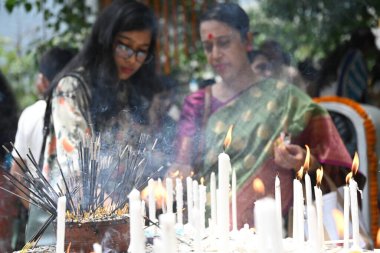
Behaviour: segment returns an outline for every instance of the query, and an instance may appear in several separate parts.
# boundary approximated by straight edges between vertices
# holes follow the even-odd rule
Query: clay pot
[[[129,219],[118,219],[116,220],[104,220],[93,222],[80,223],[76,222],[66,222],[65,237],[65,247],[66,249],[71,241],[71,245],[70,252],[73,253],[82,253],[80,252],[88,253],[93,251],[93,244],[97,242],[102,245],[103,252],[107,252],[110,250],[113,252],[126,253],[128,249],[130,236],[129,229]]]

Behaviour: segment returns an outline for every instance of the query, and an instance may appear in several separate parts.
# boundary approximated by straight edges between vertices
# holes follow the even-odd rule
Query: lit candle
[[[216,204],[217,206],[216,199],[216,181],[215,172],[213,172],[211,173],[210,184],[210,188],[211,212],[211,221],[213,226],[215,226],[217,223],[217,219]]]
[[[149,219],[152,221],[156,221],[156,215],[155,192],[155,181],[152,179],[151,178],[148,182],[149,200]]]
[[[237,207],[236,190],[236,171],[234,168],[232,171],[232,222],[233,226],[232,227],[233,231],[237,231]]]
[[[133,253],[141,253],[145,252],[145,238],[143,228],[143,223],[141,217],[141,208],[140,193],[137,189],[133,189],[129,195],[129,201],[130,223],[130,252]]]
[[[56,252],[59,253],[64,253],[65,230],[65,224],[66,204],[66,197],[64,196],[60,197],[59,197],[57,205],[57,231],[56,248]]]
[[[281,189],[280,180],[278,176],[279,175],[276,175],[275,180],[275,195],[277,219],[278,219],[278,224],[280,227],[281,235],[282,237],[282,213],[281,196]]]
[[[160,215],[159,217],[160,221],[160,225],[162,234],[161,236],[162,240],[162,251],[160,252],[171,253],[176,253],[177,251],[177,246],[175,230],[175,217],[173,213],[168,213]]]
[[[349,249],[349,242],[350,220],[349,216],[350,212],[350,194],[349,183],[352,176],[352,172],[350,172],[346,177],[346,186],[342,187],[344,188],[344,244],[343,246],[345,250]]]
[[[321,249],[323,248],[324,240],[324,236],[323,215],[323,203],[322,192],[320,188],[321,180],[322,182],[323,172],[323,168],[319,168],[321,169],[317,169],[317,184],[314,188],[316,205],[317,221],[317,236],[318,240],[317,249]]]
[[[283,252],[282,237],[282,232],[278,223],[276,207],[276,201],[271,198],[265,197],[255,202],[254,214],[257,237],[258,248],[260,253],[273,252]]]
[[[192,179],[189,177],[186,178],[187,194],[187,206],[188,218],[188,222],[191,226],[192,224],[192,215],[193,205],[192,188]]]
[[[358,205],[357,194],[358,186],[355,180],[351,178],[349,186],[350,190],[351,208],[352,223],[353,241],[353,248],[355,248],[359,247],[359,220]]]
[[[302,250],[302,249],[304,245],[304,209],[303,192],[302,185],[300,181],[302,177],[303,173],[303,167],[301,167],[301,168],[297,173],[297,179],[294,179],[293,184],[294,191],[293,218],[293,237],[295,241],[298,250]]]
[[[219,240],[219,252],[229,252],[228,248],[229,236],[229,222],[230,218],[229,211],[229,175],[231,168],[230,157],[224,152],[219,154],[218,159],[218,189],[219,193],[218,202],[218,207],[217,205],[219,215],[217,219],[218,220]],[[231,141],[232,127],[230,127],[228,131],[227,135],[225,139],[224,145],[225,149],[229,145]]]
[[[358,205],[357,194],[358,186],[356,181],[352,178],[351,179],[349,183],[350,194],[351,206],[352,226],[353,238],[353,243],[352,247],[355,248],[359,248],[359,216]],[[355,175],[357,171],[359,166],[359,162],[357,153],[356,152],[353,160],[352,169],[353,175]]]
[[[167,212],[169,213],[173,213],[173,182],[171,178],[166,178],[166,192],[167,196],[166,200],[167,202]]]
[[[311,234],[310,234],[312,230],[314,230],[313,226],[312,228],[311,220],[308,218],[311,216],[312,198],[312,190],[311,181],[310,177],[308,173],[310,158],[310,150],[308,146],[306,145],[305,144],[306,150],[306,156],[304,164],[305,176],[305,182],[306,202],[306,208],[307,214],[308,236],[308,240],[310,240]]]
[[[183,224],[183,211],[182,213],[183,205],[183,189],[182,182],[180,178],[176,178],[176,199],[177,217],[177,225],[178,223],[181,227]]]

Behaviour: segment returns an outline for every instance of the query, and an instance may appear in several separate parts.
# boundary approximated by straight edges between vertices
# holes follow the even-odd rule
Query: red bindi
[[[207,38],[210,40],[214,38],[213,34],[209,33]]]

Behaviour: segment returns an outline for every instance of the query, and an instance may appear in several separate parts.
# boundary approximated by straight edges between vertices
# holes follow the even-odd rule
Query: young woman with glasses
[[[157,21],[152,10],[140,2],[133,0],[114,0],[100,15],[94,24],[90,35],[81,51],[55,79],[48,102],[49,109],[45,116],[45,142],[40,162],[44,174],[53,186],[61,179],[58,163],[65,174],[78,169],[78,154],[80,142],[89,137],[100,134],[102,143],[101,152],[117,158],[117,143],[125,145],[132,138],[137,138],[148,129],[149,122],[148,113],[150,103],[156,90],[154,64],[154,51],[157,33]],[[41,240],[42,244],[51,244],[55,237],[51,235],[51,240]]]

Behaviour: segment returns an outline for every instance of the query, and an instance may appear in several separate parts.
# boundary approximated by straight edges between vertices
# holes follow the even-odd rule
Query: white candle
[[[193,206],[194,208],[198,208],[199,211],[199,185],[197,181],[195,180],[193,180]]]
[[[279,227],[280,225],[281,236],[282,234],[282,212],[281,195],[281,189],[280,180],[278,176],[279,175],[276,175],[275,180],[275,195],[276,207],[276,211],[277,215],[276,215],[278,222]]]
[[[311,216],[312,200],[312,191],[311,180],[309,175],[306,171],[305,176],[305,183],[306,201],[306,206],[307,218],[308,240],[310,240],[312,235],[310,234],[312,233],[311,231],[316,229],[312,227],[311,220],[308,218]]]
[[[160,252],[171,253],[177,253],[177,246],[175,230],[175,215],[172,213],[168,213],[160,215],[159,220],[160,218],[160,224],[162,235],[161,234],[162,242],[162,251]]]
[[[217,211],[216,195],[216,181],[215,172],[213,172],[211,173],[210,184],[210,192],[211,210],[211,221],[213,226],[215,226],[217,223]]]
[[[344,249],[349,249],[349,234],[350,222],[349,218],[350,210],[349,212],[350,206],[350,199],[349,188],[347,185],[343,187],[344,189],[344,246],[343,244]]]
[[[141,200],[141,217],[143,226],[145,224],[146,210],[146,205],[145,200]]]
[[[225,152],[219,154],[218,159],[218,184],[219,188],[218,208],[219,215],[217,219],[218,219],[219,241],[219,252],[229,252],[228,248],[229,224],[230,219],[229,210],[229,174],[231,169],[230,158]]]
[[[156,238],[153,239],[153,252],[156,253],[167,253],[163,250],[165,250],[163,246],[162,241],[161,239],[156,237]]]
[[[321,249],[323,248],[324,240],[324,234],[323,215],[323,201],[322,192],[320,188],[316,186],[314,187],[315,195],[316,206],[317,220],[317,230],[318,244],[318,248]]]
[[[155,181],[152,179],[151,178],[148,182],[149,200],[149,219],[154,222],[156,221],[156,215],[155,192]]]
[[[187,196],[187,205],[188,219],[188,223],[192,225],[192,213],[193,207],[192,186],[192,179],[189,177],[186,178]]]
[[[299,242],[299,249],[302,251],[304,247],[304,240],[305,242],[304,233],[304,200],[302,183],[299,180],[298,185],[298,211],[299,209],[298,215],[299,213],[298,220],[298,230],[299,236],[298,234]]]
[[[200,234],[203,235],[205,231],[205,215],[206,207],[205,209],[206,203],[206,186],[202,185],[200,185],[199,188],[199,208],[200,230]]]
[[[257,237],[258,248],[260,253],[273,252],[283,252],[282,237],[282,232],[278,224],[279,222],[277,218],[276,203],[274,199],[265,197],[255,202],[254,214]]]
[[[237,195],[236,188],[236,173],[235,169],[233,169],[232,174],[232,222],[233,226],[232,227],[233,231],[237,231],[237,204],[236,193]]]
[[[167,212],[169,213],[173,213],[173,182],[171,178],[166,178],[166,190],[167,198],[166,196],[167,204]]]
[[[299,219],[297,218],[299,210],[298,209],[298,200],[297,202],[298,196],[298,190],[297,183],[300,182],[296,179],[294,179],[293,182],[293,223],[292,225],[293,229],[292,234],[293,232],[293,237],[294,241],[298,242],[298,223],[297,223]]]
[[[308,242],[311,248],[312,252],[319,253],[319,252],[323,252],[322,249],[322,244],[320,244],[319,235],[318,237],[317,230],[318,226],[317,221],[317,216],[315,207],[312,205],[310,208],[308,219],[310,222],[309,238]]]
[[[195,233],[193,234],[194,238],[193,237],[194,243],[194,252],[201,252],[201,232],[202,228],[201,223],[201,217],[200,210],[197,208],[199,207],[194,207],[193,212],[193,217]]]
[[[353,247],[355,248],[359,247],[359,217],[358,206],[357,193],[358,187],[356,182],[352,177],[349,184],[350,191],[351,207],[352,224],[353,238]]]
[[[65,224],[66,204],[66,197],[64,196],[60,197],[59,197],[57,205],[57,231],[56,248],[56,252],[59,253],[64,253],[65,230]]]
[[[176,199],[177,217],[177,224],[182,225],[183,225],[183,211],[182,213],[183,205],[183,189],[182,182],[180,178],[176,178]]]
[[[94,253],[102,253],[102,246],[98,243],[94,243],[93,246]]]
[[[301,182],[297,179],[294,179],[293,184],[294,182],[294,191],[293,220],[293,237],[295,241],[297,249],[302,250],[304,245],[304,208],[303,191]]]
[[[145,238],[144,234],[142,221],[141,216],[141,208],[140,193],[137,189],[133,189],[129,195],[129,201],[130,223],[130,252],[133,253],[144,253],[145,251]]]

